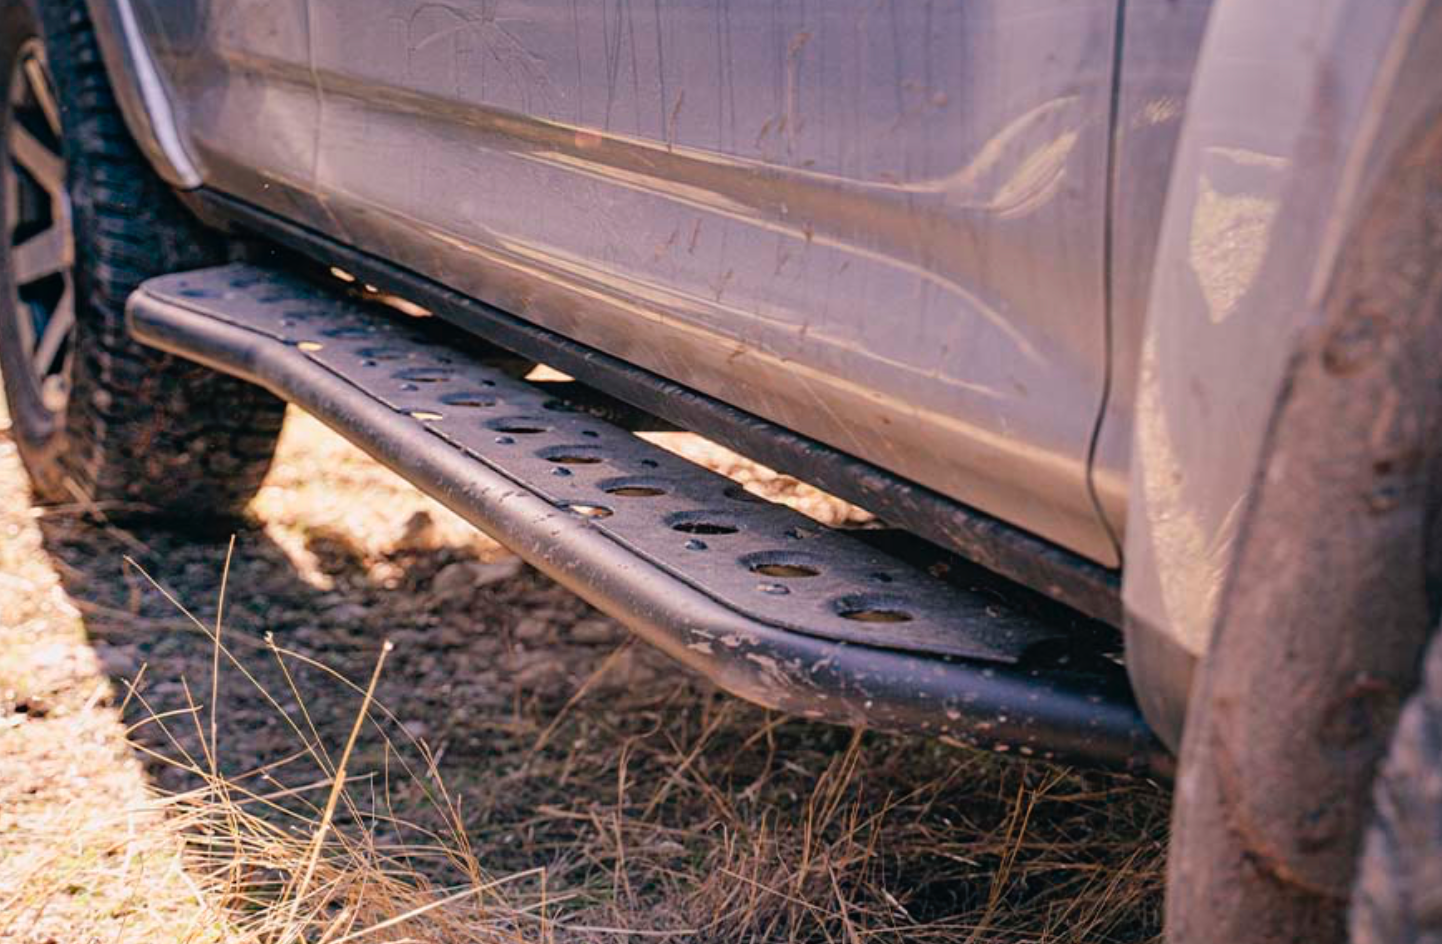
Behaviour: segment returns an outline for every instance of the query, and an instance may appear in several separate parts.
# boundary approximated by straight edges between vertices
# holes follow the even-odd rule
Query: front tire
[[[40,11],[28,0],[0,0],[0,131],[5,163],[0,170],[0,361],[15,441],[40,500],[80,501],[116,511],[190,520],[233,516],[250,500],[268,469],[285,405],[256,387],[143,347],[129,338],[124,319],[125,300],[138,285],[154,275],[226,262],[226,245],[190,215],[147,163],[130,137],[115,102],[83,0],[45,0]]]
[[[1407,702],[1374,786],[1374,816],[1365,838],[1351,909],[1351,944],[1442,944],[1442,634],[1435,634],[1427,656],[1421,688]]]

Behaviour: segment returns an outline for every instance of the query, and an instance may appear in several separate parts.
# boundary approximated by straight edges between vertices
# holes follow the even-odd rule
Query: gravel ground
[[[1036,942],[1157,940],[1168,795],[1151,783],[994,758],[941,742],[857,732],[782,717],[731,699],[681,670],[303,415],[291,411],[276,466],[236,538],[224,594],[223,656],[183,611],[213,626],[231,536],[117,529],[77,506],[32,510],[14,446],[0,434],[0,942],[286,939],[259,918],[285,906],[268,884],[305,871],[277,863],[278,848],[308,850],[339,757],[348,753],[346,786],[310,887],[360,896],[389,888],[383,903],[320,911],[326,922],[378,921],[451,893],[462,900],[367,939]],[[861,512],[692,437],[670,435],[664,443],[830,523],[862,519]],[[392,643],[352,752],[344,750],[385,639]],[[236,813],[240,789],[283,799],[252,802],[254,822]]]

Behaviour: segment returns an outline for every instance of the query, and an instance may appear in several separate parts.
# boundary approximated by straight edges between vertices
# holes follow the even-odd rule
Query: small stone
[[[460,625],[453,623],[445,623],[438,626],[432,633],[432,639],[439,645],[450,648],[458,648],[463,647],[470,643],[474,635],[474,628],[470,626]]]
[[[519,642],[532,643],[543,641],[550,636],[551,625],[546,619],[534,617],[525,617],[518,622],[514,628],[513,635]]]
[[[495,562],[466,561],[449,564],[437,573],[432,582],[432,592],[442,596],[463,596],[468,598],[476,589],[511,579],[519,575],[523,567],[522,560],[512,557]]]
[[[524,563],[520,558],[510,557],[496,562],[482,564],[478,567],[477,586],[484,586],[513,579],[520,575],[524,568]]]
[[[570,635],[577,642],[588,644],[597,644],[613,642],[620,638],[620,628],[618,624],[611,620],[603,618],[590,618],[577,623],[571,628]]]
[[[287,642],[297,642],[312,647],[324,645],[330,638],[330,634],[315,625],[303,625],[286,630]]]
[[[347,626],[352,626],[362,623],[369,612],[365,606],[352,602],[345,602],[326,610],[328,619],[334,623]]]
[[[525,659],[514,675],[515,682],[523,688],[532,689],[545,686],[561,678],[564,674],[564,666],[546,653],[536,653],[533,658]]]

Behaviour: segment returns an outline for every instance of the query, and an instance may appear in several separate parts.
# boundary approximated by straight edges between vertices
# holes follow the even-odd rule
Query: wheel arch
[[[1442,74],[1418,66],[1442,48],[1442,19],[1433,0],[1291,0],[1271,4],[1215,0],[1202,46],[1171,176],[1152,278],[1137,376],[1123,581],[1129,671],[1147,717],[1168,744],[1179,747],[1194,668],[1209,651],[1239,555],[1239,538],[1269,464],[1268,442],[1308,339],[1326,321],[1325,306],[1346,246],[1362,220],[1366,197],[1442,101]]]

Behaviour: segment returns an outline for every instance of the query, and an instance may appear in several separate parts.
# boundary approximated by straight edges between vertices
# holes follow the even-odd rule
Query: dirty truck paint
[[[280,213],[556,330],[869,460],[1110,565],[1118,558],[1087,487],[1086,463],[1105,378],[1103,240],[1117,6],[1110,0],[876,3],[432,3],[368,0],[135,0],[138,20],[170,89],[187,144],[207,184]]]

